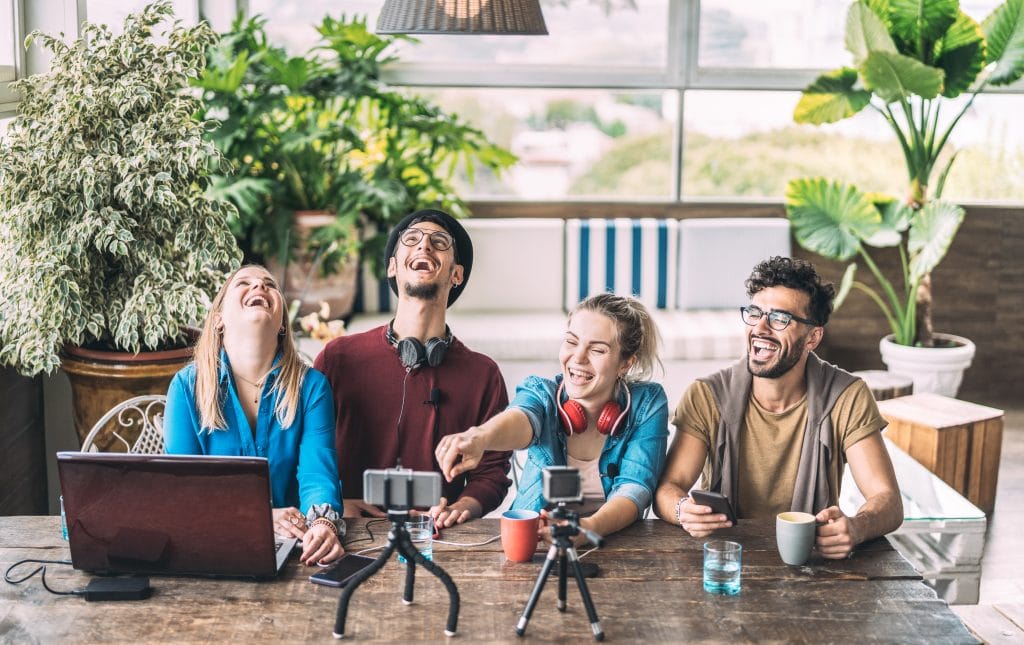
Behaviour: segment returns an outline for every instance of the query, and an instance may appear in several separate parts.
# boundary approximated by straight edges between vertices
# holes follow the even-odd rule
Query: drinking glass
[[[432,560],[433,519],[428,515],[419,515],[417,516],[410,516],[405,525],[412,541],[417,550],[428,560]],[[399,554],[398,559],[399,563],[405,563],[406,559]]]
[[[717,540],[705,543],[703,547],[704,558],[703,563],[703,587],[706,592],[729,595],[739,595],[741,584],[741,567],[742,545],[731,541]]]

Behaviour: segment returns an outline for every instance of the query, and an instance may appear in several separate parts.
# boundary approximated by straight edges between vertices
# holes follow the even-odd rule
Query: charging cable
[[[11,565],[4,573],[4,581],[10,584],[19,584],[28,580],[40,572],[43,587],[51,594],[59,595],[82,596],[88,601],[121,600],[139,600],[148,598],[152,593],[148,577],[108,578],[92,578],[85,588],[66,591],[52,589],[47,583],[45,577],[47,564],[72,565],[70,560],[50,560],[24,559]],[[41,565],[20,578],[14,578],[10,575],[14,569],[26,563],[35,563]]]

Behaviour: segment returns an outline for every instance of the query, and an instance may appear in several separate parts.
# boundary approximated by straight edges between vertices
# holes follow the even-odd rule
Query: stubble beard
[[[782,377],[792,369],[799,361],[801,357],[807,341],[807,337],[802,337],[788,350],[781,350],[776,363],[763,366],[757,366],[753,365],[748,343],[747,365],[748,371],[752,376],[769,379],[776,379]]]
[[[407,296],[411,298],[429,301],[437,300],[440,289],[439,285],[435,283],[417,284],[415,285],[407,283],[404,289]]]

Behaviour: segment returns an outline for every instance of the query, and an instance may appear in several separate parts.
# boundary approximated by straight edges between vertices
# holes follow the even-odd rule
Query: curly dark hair
[[[822,326],[826,325],[833,308],[833,301],[836,291],[832,283],[823,283],[812,264],[802,259],[776,256],[757,264],[745,283],[748,298],[767,288],[779,286],[790,288],[806,293],[810,297],[809,312],[810,318]]]

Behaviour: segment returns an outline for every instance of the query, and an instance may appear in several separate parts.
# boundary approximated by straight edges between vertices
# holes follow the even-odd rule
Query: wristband
[[[330,523],[334,530],[335,534],[340,537],[344,537],[346,533],[346,525],[344,521],[334,509],[327,503],[311,505],[306,513],[307,523],[307,527],[310,527],[319,520],[323,520]]]
[[[681,512],[682,506],[685,501],[689,499],[689,497],[684,495],[677,502],[675,508],[675,517],[677,520],[678,525],[682,528]]]
[[[337,525],[331,520],[324,517],[319,517],[312,521],[309,526],[311,528],[317,525],[323,525],[327,527],[331,530],[334,535],[337,535],[338,533]]]

